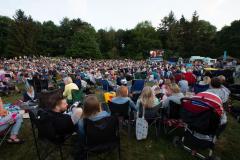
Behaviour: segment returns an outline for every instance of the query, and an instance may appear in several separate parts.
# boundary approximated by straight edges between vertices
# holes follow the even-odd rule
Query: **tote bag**
[[[139,115],[137,112],[136,127],[136,136],[137,140],[142,140],[147,138],[148,132],[148,124],[144,117],[145,113],[145,110],[143,106],[143,113],[142,117],[139,117]]]

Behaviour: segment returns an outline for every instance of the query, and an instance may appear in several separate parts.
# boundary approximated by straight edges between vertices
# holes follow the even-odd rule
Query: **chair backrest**
[[[101,119],[97,121],[92,121],[88,119],[84,119],[85,138],[85,145],[89,147],[94,147],[107,144],[109,143],[113,143],[118,142],[119,138],[118,127],[118,122],[117,118],[113,116],[109,116]]]
[[[228,88],[231,92],[233,94],[240,94],[240,85],[238,84],[233,84],[228,86],[230,87]]]
[[[41,89],[44,90],[42,89],[48,90],[48,81],[49,80],[45,79],[40,81],[41,83]]]
[[[175,119],[179,119],[180,117],[180,112],[181,104],[178,104],[170,100],[169,103],[169,116],[168,114],[169,117],[167,118]]]
[[[115,103],[109,101],[109,108],[111,112],[111,115],[115,115],[113,116],[128,118],[129,116],[129,110],[130,112],[129,105],[129,101],[127,101],[127,102],[123,104],[119,104]]]
[[[29,110],[29,116],[31,121],[32,127],[33,133],[34,131],[34,137],[36,133],[35,129],[36,130],[37,129],[38,136],[40,139],[44,139],[54,143],[61,143],[63,139],[59,134],[58,136],[53,126],[53,124],[52,120],[53,120],[52,116],[49,112],[45,110],[40,108],[36,108],[35,110]]]
[[[217,112],[216,112],[214,107],[211,106],[203,101],[195,99],[189,98],[183,98],[181,101],[182,106],[180,112],[181,119],[187,124],[189,128],[199,133],[208,135],[211,134],[215,134],[217,130],[219,127],[220,121],[220,117]]]
[[[203,92],[209,89],[209,85],[205,85],[195,84],[194,86],[194,90],[195,94],[202,92]]]
[[[34,86],[34,83],[32,79],[28,79],[27,81],[29,85]]]
[[[141,92],[143,90],[144,86],[144,80],[140,80],[136,79],[138,80],[133,80],[133,83],[131,88],[131,92]]]
[[[159,118],[160,116],[160,109],[161,105],[156,105],[158,106],[155,106],[151,108],[145,108],[145,113],[144,118],[148,120],[148,119],[152,119]],[[139,117],[142,117],[143,113],[143,107],[141,103],[140,102],[139,113]]]
[[[131,98],[134,103],[136,103],[139,98],[141,94],[141,92],[139,93],[133,93],[132,98]]]
[[[71,90],[73,103],[74,102],[78,101],[82,102],[84,98],[84,95],[82,90],[78,90],[75,89]]]

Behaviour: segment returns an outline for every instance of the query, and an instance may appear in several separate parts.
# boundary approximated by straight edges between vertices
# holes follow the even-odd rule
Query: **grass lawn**
[[[173,160],[190,160],[195,158],[181,148],[177,148],[172,145],[172,141],[173,135],[168,136],[161,134],[159,138],[156,138],[154,134],[150,132],[149,139],[142,141],[137,141],[134,137],[132,129],[132,137],[128,139],[126,134],[121,133],[121,147],[122,149],[121,154],[123,160]],[[36,152],[33,140],[30,123],[29,119],[25,119],[24,122],[20,137],[24,138],[27,141],[21,145],[10,145],[5,143],[4,145],[0,147],[0,160],[37,160]],[[216,148],[216,155],[221,157],[222,160],[239,160],[240,158],[239,149],[240,151],[240,142],[237,140],[240,140],[240,124],[236,122],[237,121],[228,114],[228,125],[226,129],[222,135],[217,143]],[[64,153],[65,159],[70,160],[74,158],[71,155],[72,151],[68,148],[64,148]],[[16,96],[4,97],[3,98],[5,102],[11,102],[19,98],[21,95],[14,95]],[[58,158],[55,153],[54,155],[48,159],[57,160]],[[110,160],[116,159],[113,155],[108,158]],[[239,102],[234,102],[235,106],[240,104]]]

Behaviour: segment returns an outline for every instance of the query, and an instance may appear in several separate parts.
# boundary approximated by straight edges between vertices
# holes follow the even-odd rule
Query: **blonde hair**
[[[143,107],[148,108],[149,108],[153,107],[154,103],[155,96],[151,88],[152,87],[147,86],[145,87],[144,87],[142,92],[140,96],[140,101]]]
[[[171,84],[171,80],[169,79],[165,79],[164,84],[166,85],[170,85]]]
[[[170,83],[170,88],[173,93],[180,93],[180,89],[178,85],[176,83],[172,83],[171,85]]]

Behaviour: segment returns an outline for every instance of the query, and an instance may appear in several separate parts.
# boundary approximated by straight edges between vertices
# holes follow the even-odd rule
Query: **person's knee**
[[[21,114],[17,114],[16,119],[16,121],[23,122],[23,116]]]

